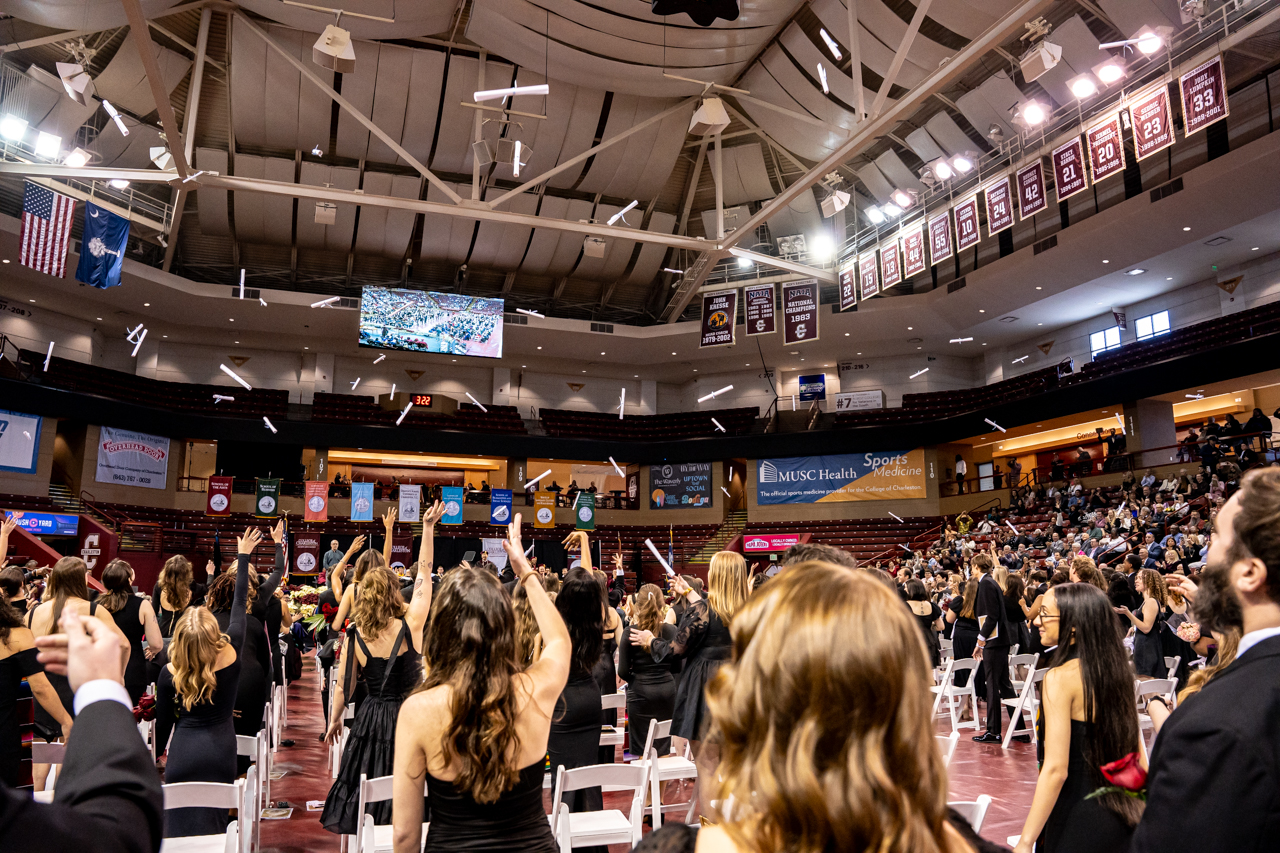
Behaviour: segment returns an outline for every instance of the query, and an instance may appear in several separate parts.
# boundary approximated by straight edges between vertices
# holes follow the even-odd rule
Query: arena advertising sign
[[[39,446],[41,418],[38,416],[4,410],[0,410],[0,471],[8,471],[22,473],[35,473]]]
[[[712,505],[712,463],[657,464],[649,466],[650,509],[672,508],[707,507]]]
[[[640,479],[640,472],[637,470],[633,471],[629,471],[626,479],[628,508],[633,509],[639,509]]]
[[[826,399],[826,389],[825,374],[814,374],[812,375],[802,375],[798,377],[799,399],[803,402],[810,402],[816,400],[822,401]]]
[[[955,218],[956,238],[957,251],[963,251],[977,244],[980,240],[979,217],[979,208],[976,194],[963,200],[953,208]]]
[[[878,294],[880,290],[875,249],[862,254],[858,257],[859,285],[861,299],[866,300]]]
[[[294,552],[294,571],[305,574],[314,574],[320,569],[321,537],[320,533],[300,533],[295,535],[293,540]]]
[[[843,392],[834,395],[835,411],[847,411],[880,409],[885,407],[885,394],[883,390]]]
[[[784,284],[782,289],[784,345],[788,345],[814,341],[819,338],[818,320],[819,300],[819,287],[816,280],[811,279],[802,281]]]
[[[1047,208],[1047,194],[1042,160],[1038,155],[1033,162],[1017,170],[1015,177],[1018,197],[1020,220],[1024,220]]]
[[[104,426],[100,430],[96,476],[97,482],[161,489],[166,487],[170,442],[168,438]]]
[[[280,485],[281,481],[279,478],[257,478],[256,483],[254,516],[261,518],[277,518],[279,511]]]
[[[534,495],[534,528],[546,529],[555,527],[555,493],[547,491],[536,491]]]
[[[734,289],[710,293],[703,295],[701,326],[700,348],[734,344],[738,291]]]
[[[209,477],[208,483],[206,507],[206,515],[213,516],[227,516],[231,515],[232,477],[220,476]]]
[[[784,551],[801,542],[801,534],[753,534],[743,537],[743,550],[748,553],[754,553]]]
[[[512,521],[513,509],[512,489],[491,489],[490,496],[491,516],[490,525],[507,525]]]
[[[328,518],[328,493],[329,485],[327,481],[309,481],[305,482],[304,507],[304,521],[311,522],[326,522]]]
[[[73,536],[77,535],[79,516],[65,514],[22,511],[17,511],[7,511],[7,516],[14,519],[17,526],[33,535],[46,535]]]
[[[757,502],[762,505],[926,498],[926,482],[923,447],[908,451],[882,451],[866,453],[766,459],[757,460]]]
[[[1058,201],[1064,200],[1084,190],[1089,186],[1084,159],[1083,143],[1077,134],[1053,151],[1051,156],[1053,167]]]
[[[1140,161],[1172,145],[1175,140],[1167,82],[1161,82],[1157,87],[1144,94],[1138,96],[1130,103],[1129,110],[1134,140],[1135,158]]]
[[[839,294],[839,310],[843,312],[849,310],[857,304],[857,270],[855,260],[850,260],[844,267],[839,270],[837,279]]]
[[[988,235],[992,236],[1013,225],[1013,208],[1009,178],[1007,174],[985,187],[984,194],[987,209],[988,227]]]
[[[747,336],[775,333],[776,329],[774,298],[774,284],[744,287],[744,312]]]
[[[946,211],[928,220],[928,227],[931,263],[936,264],[940,261],[950,257],[953,253],[953,248],[950,225],[950,211]]]
[[[370,482],[355,482],[350,484],[350,521],[372,521],[373,517],[374,497],[374,484]]]
[[[1188,137],[1211,124],[1229,116],[1222,56],[1219,55],[1179,78],[1185,128],[1184,133]]]
[[[1119,112],[1115,112],[1089,128],[1086,132],[1092,175],[1095,183],[1124,170],[1125,164],[1120,116]]]

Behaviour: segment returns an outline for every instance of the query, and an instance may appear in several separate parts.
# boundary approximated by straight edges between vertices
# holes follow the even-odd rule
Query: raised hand
[[[391,507],[387,509],[382,518],[384,526],[388,531],[392,530],[397,519],[398,511],[397,507]]]
[[[522,515],[517,513],[507,529],[507,536],[503,543],[503,547],[507,554],[509,563],[517,577],[517,582],[522,581],[526,576],[534,571],[524,553],[521,536]]]
[[[442,500],[436,500],[432,506],[428,508],[423,517],[422,522],[424,526],[430,526],[434,525],[442,518],[445,513],[445,506]]]
[[[260,530],[251,527],[246,529],[245,534],[237,538],[237,554],[248,555],[252,555],[262,540],[262,534]]]
[[[282,517],[271,529],[270,534],[275,544],[281,544],[283,540],[285,527],[285,521]]]
[[[363,533],[355,537],[347,551],[347,557],[353,555],[363,548],[366,541],[366,537]]]

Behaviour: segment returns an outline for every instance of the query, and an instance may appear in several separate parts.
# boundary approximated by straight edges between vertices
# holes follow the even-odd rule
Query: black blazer
[[[1174,853],[1178,851],[1248,853],[1275,849],[1280,832],[1280,637],[1273,637],[1258,644],[1214,678],[1201,692],[1174,711],[1160,732],[1151,760],[1146,811],[1131,843],[1132,853]]]
[[[92,850],[96,853],[158,853],[163,833],[163,800],[161,784],[155,766],[138,733],[132,713],[117,701],[98,701],[86,707],[75,719],[53,804],[36,804],[27,792],[0,787],[0,850],[28,853],[63,853],[74,850]]]
[[[994,648],[1011,646],[1010,636],[1011,630],[1007,619],[1003,593],[994,578],[987,573],[980,577],[975,606],[975,611],[980,627],[980,637],[987,640],[986,644]]]

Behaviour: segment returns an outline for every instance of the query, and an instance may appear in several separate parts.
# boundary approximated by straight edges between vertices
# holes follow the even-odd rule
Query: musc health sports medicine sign
[[[926,480],[923,448],[907,451],[882,451],[867,453],[765,459],[757,460],[757,502],[761,505],[926,498]]]

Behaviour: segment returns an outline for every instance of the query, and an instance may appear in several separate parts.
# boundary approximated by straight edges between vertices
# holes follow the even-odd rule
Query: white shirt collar
[[[1280,626],[1268,628],[1260,629],[1248,633],[1242,636],[1238,644],[1237,659],[1241,658],[1253,647],[1259,643],[1273,637],[1280,636]]]

